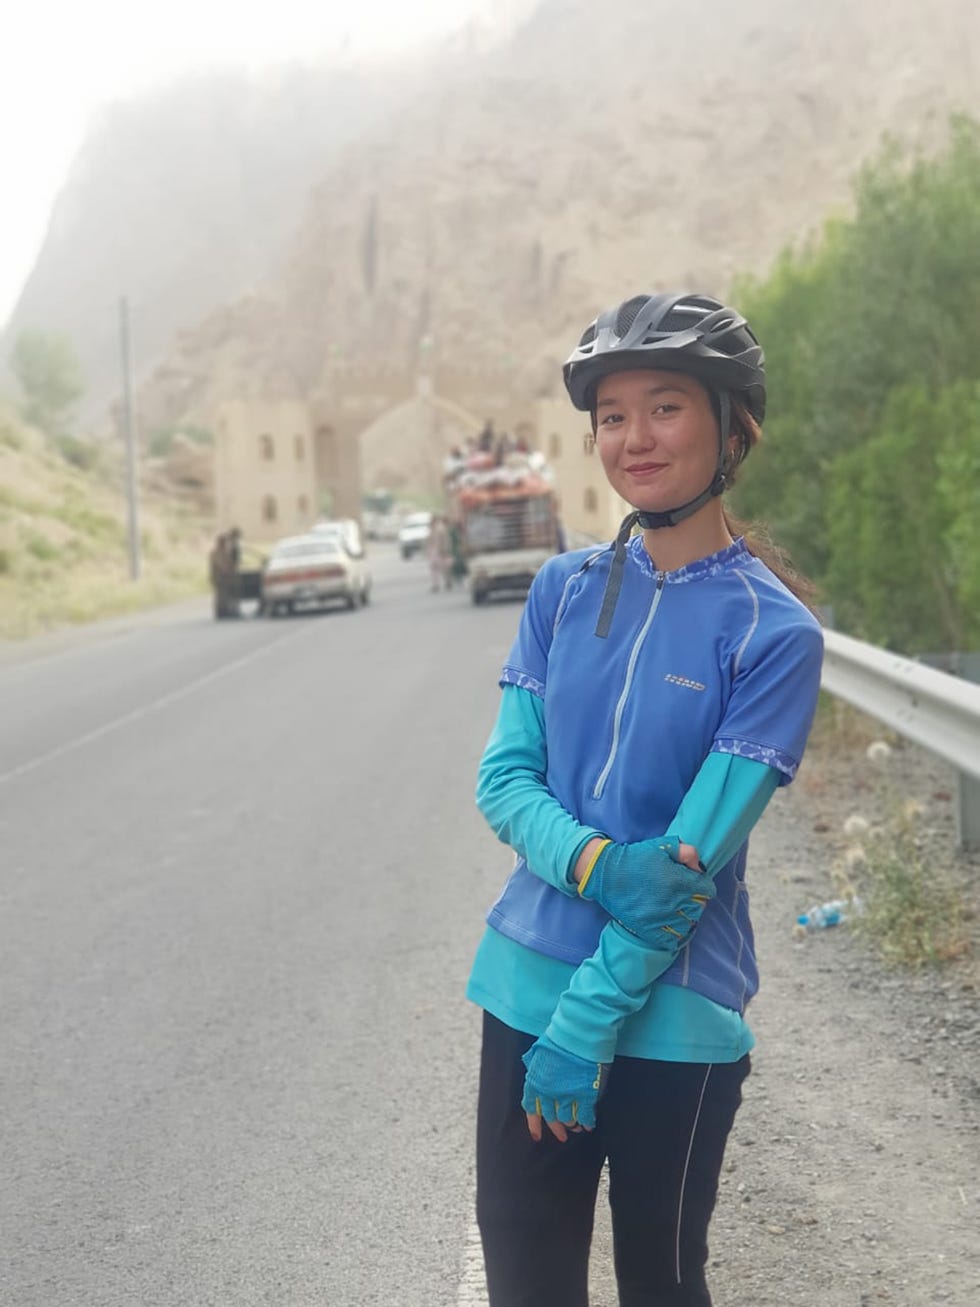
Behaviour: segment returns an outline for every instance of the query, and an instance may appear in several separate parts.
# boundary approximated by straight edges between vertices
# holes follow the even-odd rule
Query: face
[[[607,477],[614,490],[634,508],[656,512],[679,507],[701,493],[711,483],[718,463],[718,426],[707,391],[698,380],[679,372],[644,369],[615,373],[599,381],[597,392],[597,447]]]

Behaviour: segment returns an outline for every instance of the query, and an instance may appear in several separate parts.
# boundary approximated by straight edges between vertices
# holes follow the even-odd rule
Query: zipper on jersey
[[[607,780],[615,761],[618,750],[622,717],[628,700],[639,655],[654,618],[661,599],[666,574],[660,570],[657,574],[657,585],[648,615],[635,641],[629,657],[624,685],[616,706],[614,715],[612,741],[609,754],[593,788],[593,798],[598,799],[602,797]]]

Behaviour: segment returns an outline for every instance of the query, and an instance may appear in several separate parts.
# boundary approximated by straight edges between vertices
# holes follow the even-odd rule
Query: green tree
[[[65,435],[72,407],[85,391],[79,362],[70,341],[62,335],[24,329],[17,337],[11,355],[11,365],[22,392],[21,415],[29,422],[52,437]]]
[[[836,219],[803,249],[784,253],[767,279],[743,282],[735,296],[766,348],[770,387],[764,440],[732,497],[738,515],[763,520],[801,568],[818,582],[845,628],[910,651],[976,638],[966,596],[976,594],[973,563],[977,556],[976,514],[959,505],[975,447],[954,442],[977,428],[963,397],[980,378],[980,123],[961,116],[952,120],[947,147],[936,156],[914,155],[891,140],[859,176],[853,217]],[[925,551],[905,560],[912,572],[892,567],[912,534]],[[913,432],[924,421],[932,444],[928,458],[914,448]],[[902,586],[899,573],[909,582],[928,554],[930,577]],[[901,480],[903,473],[916,481],[914,499],[905,495]],[[937,540],[920,538],[921,520],[928,520]]]
[[[938,477],[936,488],[943,521],[943,536],[946,547],[948,573],[959,614],[962,649],[980,649],[980,382],[956,384],[942,395],[941,419],[945,432],[937,456]]]
[[[939,453],[945,434],[946,404],[922,386],[909,386],[894,391],[875,436],[835,460],[829,487],[829,563],[826,580],[840,624],[866,640],[911,654],[961,645],[962,625],[948,560],[944,506],[937,491]]]

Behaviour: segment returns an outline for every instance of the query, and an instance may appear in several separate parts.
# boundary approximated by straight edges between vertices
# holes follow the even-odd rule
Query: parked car
[[[414,554],[425,549],[429,539],[432,521],[432,513],[427,511],[409,513],[402,521],[398,534],[400,552],[403,559],[409,559]]]
[[[270,617],[305,606],[342,602],[350,609],[367,604],[370,598],[371,578],[362,554],[352,555],[338,534],[328,533],[285,538],[276,544],[266,564],[262,577],[262,608]]]

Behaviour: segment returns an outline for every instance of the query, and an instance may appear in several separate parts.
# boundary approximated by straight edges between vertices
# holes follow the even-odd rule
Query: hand
[[[608,1075],[608,1066],[583,1059],[560,1048],[543,1035],[528,1051],[522,1059],[527,1070],[522,1105],[527,1115],[528,1129],[535,1141],[540,1141],[542,1134],[542,1118],[556,1139],[565,1143],[568,1131],[591,1130],[596,1126],[595,1109]]]
[[[599,903],[622,926],[650,946],[660,948],[683,941],[695,927],[707,903],[715,894],[714,882],[697,861],[697,851],[691,845],[684,845],[675,837],[665,837],[631,844],[606,843],[593,859],[591,869],[579,883],[579,894]]]

